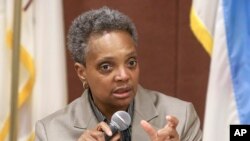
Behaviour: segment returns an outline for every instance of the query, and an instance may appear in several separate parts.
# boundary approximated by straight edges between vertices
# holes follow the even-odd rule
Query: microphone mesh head
[[[131,123],[131,118],[129,114],[127,112],[123,111],[118,111],[112,115],[111,120],[111,124],[112,124],[120,131],[126,130],[130,125]]]

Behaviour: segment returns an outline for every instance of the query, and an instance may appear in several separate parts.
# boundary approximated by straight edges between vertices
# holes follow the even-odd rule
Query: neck
[[[110,107],[106,107],[99,105],[95,104],[96,106],[103,115],[110,121],[113,114],[118,111],[121,110],[126,111],[128,108],[128,106],[124,107],[115,107],[115,108],[111,106]]]

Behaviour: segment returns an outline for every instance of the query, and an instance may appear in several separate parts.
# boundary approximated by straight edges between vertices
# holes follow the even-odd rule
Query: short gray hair
[[[76,18],[72,23],[69,30],[67,38],[68,38],[68,43],[67,41],[68,48],[71,54],[74,61],[83,64],[85,64],[86,51],[88,43],[88,41],[90,37],[93,33],[101,33],[105,31],[121,30],[126,32],[130,34],[136,45],[137,45],[137,33],[136,28],[134,24],[129,17],[120,12],[116,10],[113,10],[105,6],[99,9],[93,10],[83,13]]]

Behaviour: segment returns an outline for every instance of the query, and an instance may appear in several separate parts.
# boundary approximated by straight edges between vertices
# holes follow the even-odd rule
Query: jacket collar
[[[149,94],[148,90],[145,89],[139,85],[138,88],[137,94],[135,98],[135,111],[134,111],[137,115],[142,121],[142,119],[148,121],[149,121],[158,116],[158,113],[154,104],[154,98],[152,94]]]
[[[88,100],[88,89],[87,91],[86,89],[80,98],[78,102],[80,102],[79,103],[76,108],[74,119],[74,127],[82,129],[91,129],[95,127],[98,123],[98,122],[93,112],[92,111],[91,106]]]

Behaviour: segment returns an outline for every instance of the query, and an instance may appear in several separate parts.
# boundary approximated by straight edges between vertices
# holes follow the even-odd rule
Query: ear
[[[74,66],[76,72],[80,80],[83,82],[86,80],[86,67],[80,63],[75,63]]]

